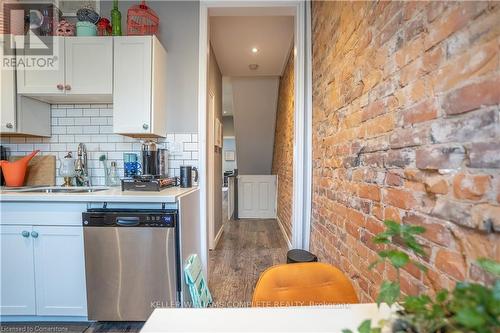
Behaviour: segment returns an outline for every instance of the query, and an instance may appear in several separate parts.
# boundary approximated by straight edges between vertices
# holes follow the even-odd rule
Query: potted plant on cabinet
[[[373,242],[380,244],[392,245],[399,244],[406,248],[407,253],[397,249],[385,249],[378,252],[379,259],[370,265],[370,270],[384,261],[396,269],[396,281],[382,281],[376,304],[387,303],[390,307],[397,303],[398,310],[392,320],[381,322],[381,327],[373,326],[370,320],[365,320],[358,328],[359,333],[379,333],[383,332],[404,333],[464,333],[468,332],[487,333],[500,332],[500,264],[490,259],[483,258],[478,260],[478,266],[495,277],[492,287],[470,282],[458,282],[452,292],[445,289],[437,291],[434,296],[423,294],[416,296],[408,296],[402,297],[400,287],[400,269],[408,265],[412,264],[425,273],[427,268],[417,261],[411,259],[407,252],[420,256],[424,255],[423,247],[418,243],[416,236],[425,232],[425,228],[419,226],[399,224],[388,219],[385,223],[385,230],[374,237]],[[349,329],[342,333],[352,333]]]

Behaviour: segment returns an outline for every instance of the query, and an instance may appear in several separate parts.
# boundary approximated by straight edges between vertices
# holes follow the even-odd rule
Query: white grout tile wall
[[[84,105],[79,104],[75,105],[52,105],[52,136],[48,138],[24,137],[0,137],[2,146],[7,147],[12,156],[24,155],[34,150],[39,149],[42,155],[55,155],[57,160],[56,181],[58,186],[63,183],[63,179],[59,175],[60,159],[64,157],[70,150],[75,158],[78,144],[82,142],[85,143],[88,151],[89,169],[92,185],[104,185],[105,181],[103,165],[99,160],[100,155],[107,155],[108,167],[111,161],[116,161],[120,176],[123,176],[123,154],[127,152],[134,152],[140,154],[142,139],[113,134],[113,115],[112,104],[98,104]],[[198,133],[168,133],[166,138],[153,139],[158,143],[159,148],[167,148],[169,152],[169,176],[179,176],[180,166],[185,165],[198,166]]]

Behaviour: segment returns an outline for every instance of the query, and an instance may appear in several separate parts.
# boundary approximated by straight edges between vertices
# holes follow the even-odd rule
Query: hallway
[[[210,273],[209,286],[214,300],[213,307],[243,307],[250,306],[254,287],[261,273],[267,268],[274,265],[286,262],[286,254],[288,247],[276,219],[258,220],[242,219],[237,221],[232,220],[225,224],[224,232],[215,250],[211,251],[209,255],[210,265]]]

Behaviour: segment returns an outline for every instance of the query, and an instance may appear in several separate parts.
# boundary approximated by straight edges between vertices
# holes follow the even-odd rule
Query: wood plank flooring
[[[213,307],[243,307],[250,306],[254,287],[261,273],[270,266],[286,262],[286,255],[288,248],[276,219],[259,220],[255,219],[243,219],[239,220],[231,220],[225,224],[224,232],[215,250],[209,252],[209,287],[214,300]]]
[[[286,262],[287,245],[276,220],[255,220],[243,219],[236,221],[232,220],[226,223],[224,231],[216,249],[210,252],[209,259],[210,289],[214,299],[213,306],[222,307],[241,307],[250,306],[253,290],[260,274],[267,268],[273,265]],[[84,322],[80,323],[70,322],[24,322],[8,323],[2,322],[0,326],[0,332],[54,332],[77,333],[105,333],[140,332],[144,322]]]

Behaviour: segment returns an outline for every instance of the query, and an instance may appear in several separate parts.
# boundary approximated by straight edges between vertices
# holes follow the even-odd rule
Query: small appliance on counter
[[[168,149],[158,148],[157,144],[153,141],[145,141],[142,145],[141,151],[142,161],[142,165],[138,161],[137,154],[133,153],[124,153],[124,172],[125,178],[121,180],[122,187],[122,191],[160,191],[165,188],[177,185],[177,179],[168,177]]]
[[[183,188],[189,188],[193,186],[192,181],[193,183],[193,171],[195,175],[194,180],[196,183],[198,180],[198,171],[196,167],[188,166],[181,166],[180,169],[180,187]]]
[[[158,163],[158,175],[162,176],[163,177],[168,177],[168,150],[166,149],[158,149],[157,157]]]
[[[145,141],[142,145],[142,175],[158,175],[158,160],[157,155],[158,151],[157,144],[152,141]]]
[[[176,186],[176,179],[158,176],[146,175],[140,175],[130,178],[126,178],[122,179],[122,191],[160,191],[168,187]]]

